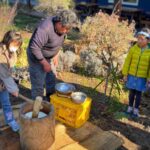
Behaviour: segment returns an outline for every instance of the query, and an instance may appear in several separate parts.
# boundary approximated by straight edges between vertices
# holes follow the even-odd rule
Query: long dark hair
[[[5,45],[6,45],[7,49],[8,49],[11,42],[15,41],[19,42],[19,49],[22,44],[23,40],[22,41],[22,37],[20,33],[21,32],[18,32],[14,30],[9,30],[9,31],[5,33],[3,40],[0,42]]]

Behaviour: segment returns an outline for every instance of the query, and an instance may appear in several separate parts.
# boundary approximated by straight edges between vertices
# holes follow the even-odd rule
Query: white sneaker
[[[136,108],[134,108],[133,113],[134,118],[135,117],[139,117],[139,110]]]
[[[133,107],[129,106],[128,105],[127,113],[132,113],[133,109]]]
[[[14,132],[15,132],[19,131],[20,127],[18,123],[14,120],[8,123],[8,124]]]

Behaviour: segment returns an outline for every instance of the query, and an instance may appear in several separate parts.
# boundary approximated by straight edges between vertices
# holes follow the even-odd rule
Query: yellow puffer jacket
[[[140,47],[136,44],[132,47],[131,47],[129,52],[125,60],[122,71],[123,75],[128,75],[128,74],[138,77],[146,78],[150,78],[150,48],[145,49],[143,52],[142,52]]]

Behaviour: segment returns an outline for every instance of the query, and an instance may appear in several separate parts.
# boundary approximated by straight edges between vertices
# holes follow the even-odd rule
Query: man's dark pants
[[[52,94],[55,92],[55,86],[56,78],[55,74],[51,71],[48,73],[44,72],[43,67],[39,62],[34,62],[28,58],[29,65],[29,69],[31,84],[31,90],[32,98],[34,99],[38,96],[42,96],[43,98],[44,92],[44,87],[46,87],[46,96],[47,98]]]

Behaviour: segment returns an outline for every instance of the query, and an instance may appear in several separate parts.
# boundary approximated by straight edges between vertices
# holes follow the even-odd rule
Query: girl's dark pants
[[[133,107],[134,102],[135,100],[135,108],[137,108],[138,110],[141,100],[142,93],[143,92],[132,89],[130,89],[129,96],[129,106]]]

